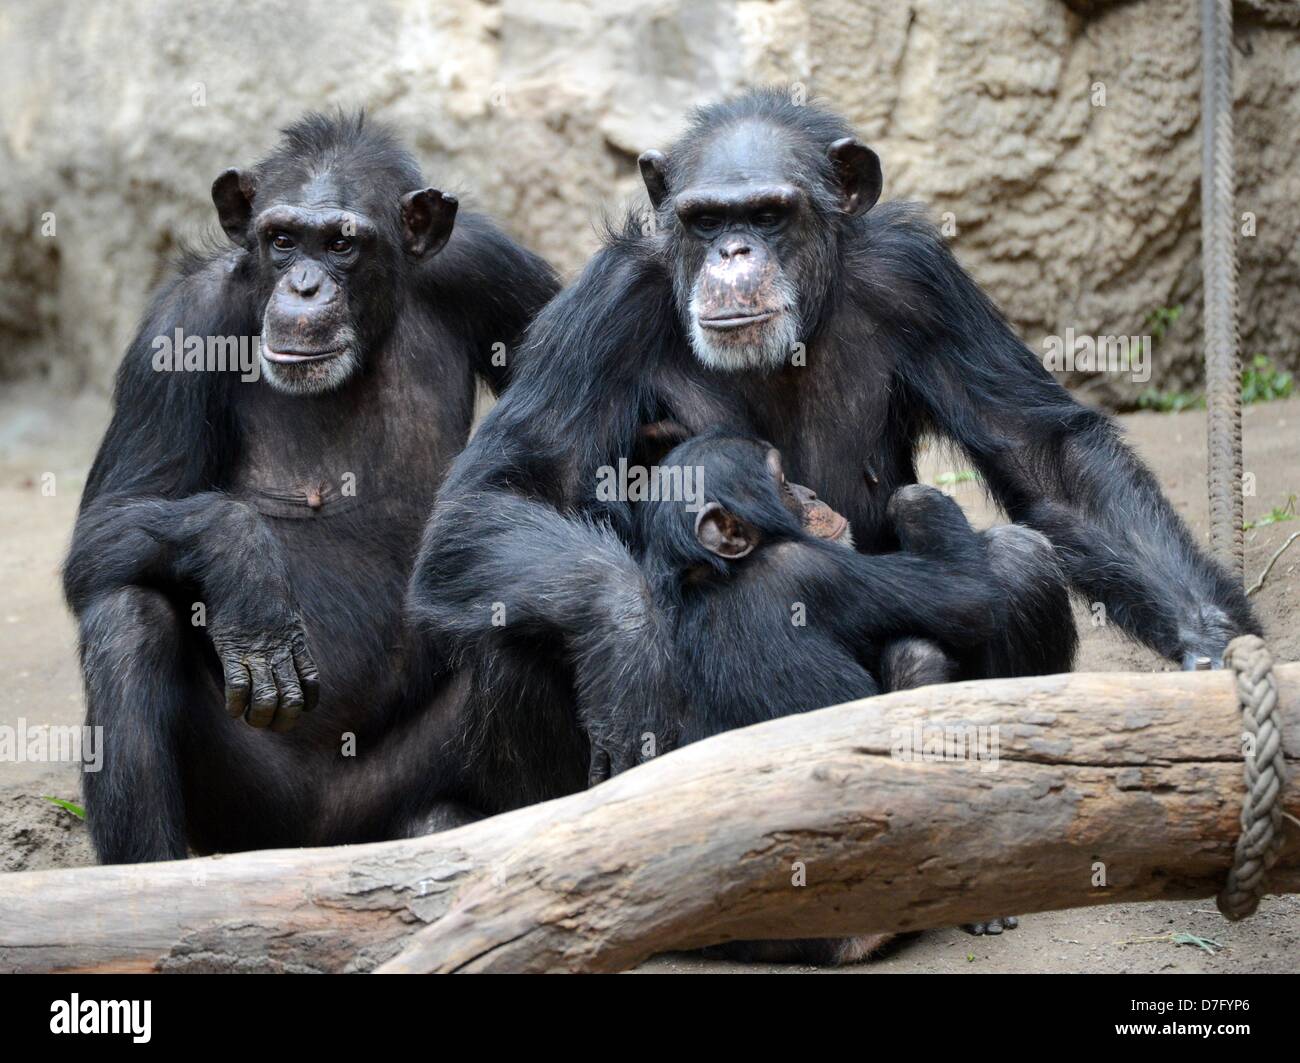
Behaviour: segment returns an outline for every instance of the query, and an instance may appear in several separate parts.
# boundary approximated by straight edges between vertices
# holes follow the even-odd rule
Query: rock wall
[[[1151,312],[1181,304],[1185,312],[1156,345],[1153,384],[1172,390],[1194,386],[1199,364],[1199,30],[1195,3],[1183,0],[1118,3],[1052,0],[715,0],[475,0],[263,3],[36,0],[0,14],[0,165],[7,178],[0,202],[0,377],[46,377],[55,389],[105,388],[150,288],[177,244],[211,231],[210,181],[223,167],[257,159],[283,125],[306,108],[363,105],[408,135],[434,184],[459,191],[565,270],[576,269],[594,247],[599,220],[639,194],[635,157],[672,137],[686,108],[754,83],[782,82],[844,110],[885,161],[886,196],[923,198],[946,225],[957,253],[1033,344],[1047,334],[1149,334]],[[1300,35],[1295,3],[1261,0],[1237,7],[1238,208],[1255,216],[1255,234],[1240,241],[1243,351],[1297,366],[1300,326],[1294,298],[1300,273]],[[1102,400],[1124,402],[1144,386],[1109,377],[1084,383]]]

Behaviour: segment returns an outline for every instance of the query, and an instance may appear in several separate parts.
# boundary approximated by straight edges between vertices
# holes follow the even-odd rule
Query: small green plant
[[[1292,393],[1294,381],[1291,372],[1274,368],[1268,357],[1262,354],[1256,354],[1249,365],[1242,372],[1242,404],[1249,404],[1272,401],[1289,397]]]
[[[85,820],[85,813],[82,807],[70,801],[63,799],[47,795],[42,795],[43,799],[61,808],[75,816],[79,819]]]
[[[1274,524],[1293,520],[1296,516],[1297,495],[1293,494],[1288,497],[1288,501],[1282,506],[1275,507],[1263,516],[1253,521],[1248,520],[1243,522],[1243,530],[1247,531]]]
[[[1162,340],[1169,329],[1175,324],[1182,314],[1183,308],[1180,304],[1172,307],[1160,307],[1153,310],[1146,316],[1145,325],[1150,330],[1153,345],[1158,343]]]
[[[1165,392],[1149,387],[1138,396],[1137,403],[1139,409],[1168,413],[1203,408],[1205,404],[1204,396],[1178,392]]]

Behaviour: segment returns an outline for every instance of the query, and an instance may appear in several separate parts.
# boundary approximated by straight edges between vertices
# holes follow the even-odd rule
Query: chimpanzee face
[[[685,156],[676,166],[658,152],[646,152],[639,164],[655,208],[670,204],[675,224],[671,242],[676,300],[698,359],[708,367],[724,370],[771,370],[787,363],[834,281],[837,215],[864,214],[880,195],[880,166],[874,153],[850,137],[834,142],[824,154],[792,141],[790,131],[761,120],[746,120],[719,130],[704,144],[689,143],[676,149]]]
[[[348,205],[349,197],[329,174],[314,176],[294,189],[268,188],[266,197],[258,195],[255,178],[232,170],[219,177],[213,191],[224,229],[256,256],[265,299],[261,330],[261,375],[276,389],[295,394],[313,394],[337,389],[357,373],[394,314],[396,279],[403,255],[418,259],[435,253],[445,244],[453,228],[457,201],[431,188],[397,196],[377,198],[360,210]]]
[[[836,511],[809,487],[787,480],[779,451],[772,447],[767,453],[766,462],[767,468],[773,477],[782,503],[799,521],[805,532],[811,536],[849,547],[853,546],[852,528],[848,519]]]

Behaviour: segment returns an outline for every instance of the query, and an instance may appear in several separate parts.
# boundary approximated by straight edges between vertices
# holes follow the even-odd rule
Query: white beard
[[[331,358],[294,364],[273,362],[265,357],[263,344],[259,344],[259,362],[261,374],[274,389],[287,394],[302,395],[321,394],[338,388],[350,378],[359,368],[359,361],[355,351],[355,337],[349,332],[339,336],[345,349]]]
[[[793,291],[782,278],[778,283],[778,296],[785,309],[772,319],[746,328],[723,331],[703,329],[699,323],[700,310],[697,292],[693,292],[689,308],[691,345],[699,361],[707,367],[726,372],[749,370],[773,371],[787,364],[799,339],[801,330]]]

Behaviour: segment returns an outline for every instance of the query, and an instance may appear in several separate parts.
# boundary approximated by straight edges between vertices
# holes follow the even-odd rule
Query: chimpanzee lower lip
[[[709,318],[700,318],[699,323],[702,327],[719,330],[727,330],[740,328],[762,323],[778,315],[779,311],[769,311],[752,315]]]
[[[342,353],[343,347],[320,352],[302,352],[278,351],[263,345],[262,352],[269,362],[284,364],[292,364],[322,360],[334,357]]]

